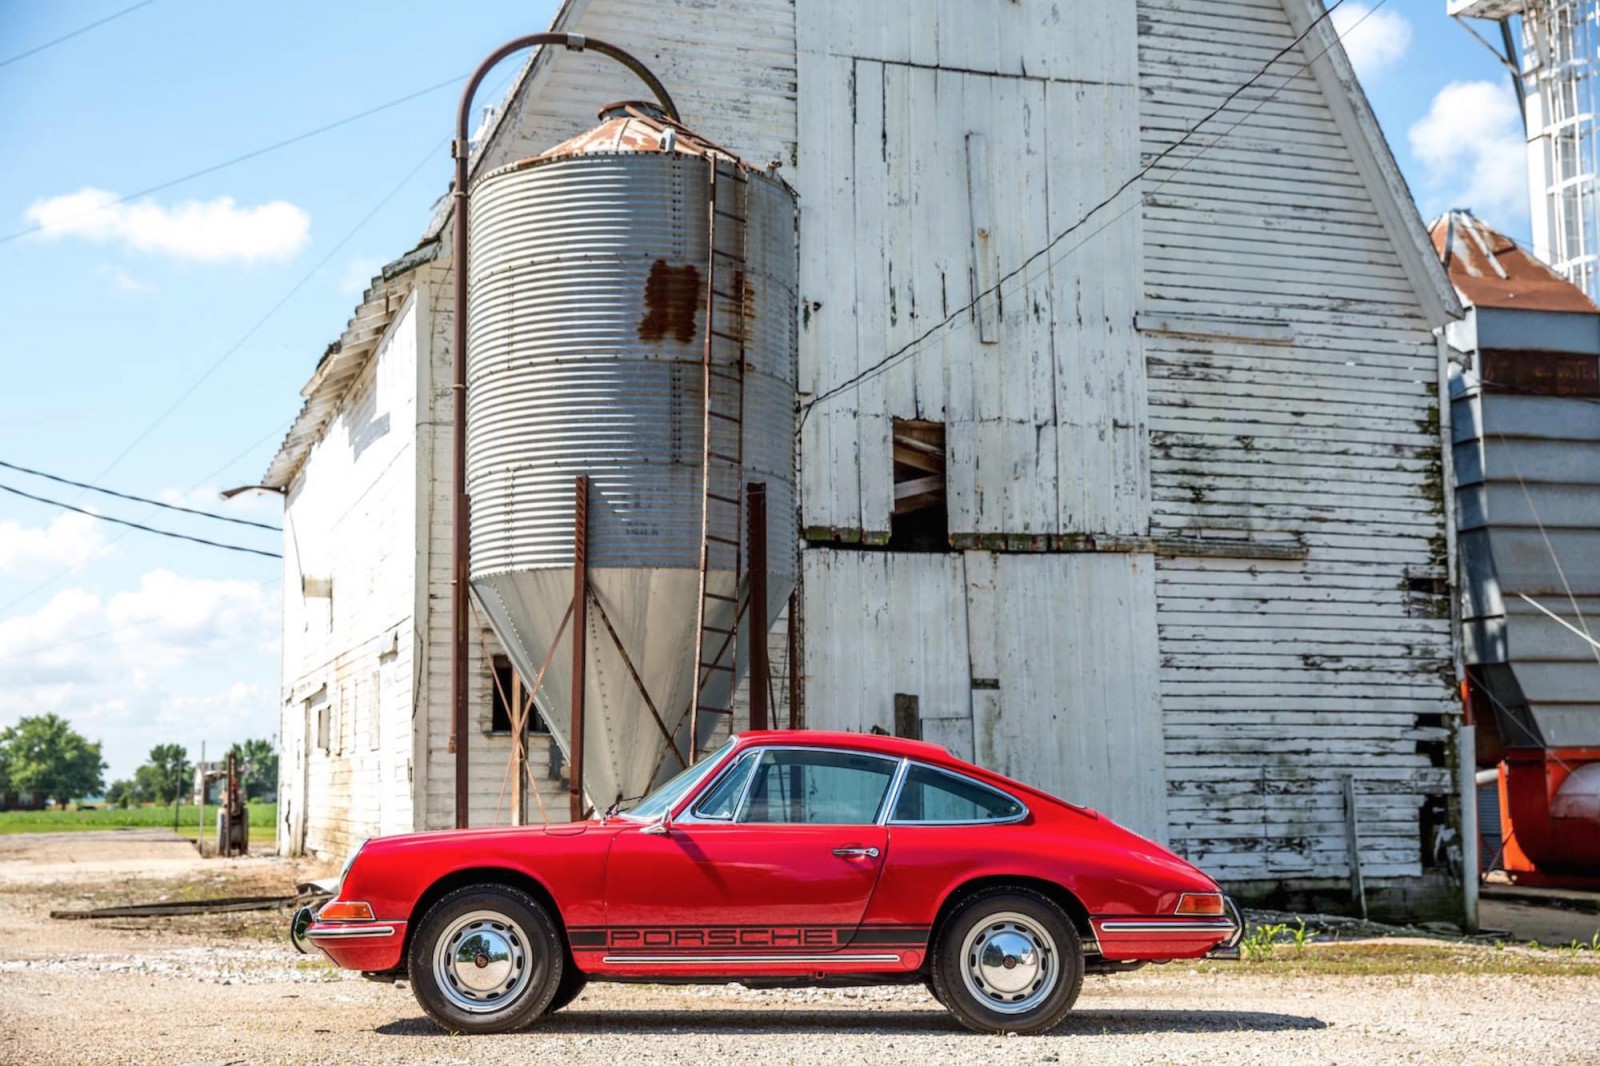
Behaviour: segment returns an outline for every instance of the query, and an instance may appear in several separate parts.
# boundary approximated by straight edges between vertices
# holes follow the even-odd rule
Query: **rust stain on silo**
[[[639,325],[638,334],[642,341],[658,342],[670,335],[683,344],[692,341],[696,332],[696,317],[702,298],[700,274],[695,265],[670,266],[665,260],[658,259],[652,265],[644,289],[645,314]]]

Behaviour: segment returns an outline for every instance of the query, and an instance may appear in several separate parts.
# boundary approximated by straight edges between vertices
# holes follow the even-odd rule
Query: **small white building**
[[[911,731],[1161,838],[1248,897],[1348,893],[1352,812],[1367,891],[1375,910],[1447,913],[1460,891],[1449,843],[1458,815],[1452,738],[1459,717],[1438,329],[1460,308],[1318,0],[882,0],[567,0],[553,27],[606,40],[638,54],[670,88],[689,126],[748,160],[775,165],[800,193],[801,712],[808,726]],[[286,490],[282,846],[338,853],[365,835],[453,824],[449,744],[450,234],[441,216],[416,250],[385,268],[304,391],[306,405],[264,481]],[[530,62],[477,151],[477,173],[538,152],[592,126],[598,104],[642,93],[626,71],[593,55],[550,50]],[[497,733],[488,664],[498,651],[486,630],[475,651],[472,822],[506,821],[508,736]],[[549,816],[565,817],[558,783],[535,748]]]

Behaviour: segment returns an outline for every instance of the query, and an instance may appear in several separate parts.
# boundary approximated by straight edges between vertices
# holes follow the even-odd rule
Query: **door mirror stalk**
[[[670,819],[668,815],[664,814],[662,818],[643,827],[640,832],[644,835],[667,835],[670,828]]]

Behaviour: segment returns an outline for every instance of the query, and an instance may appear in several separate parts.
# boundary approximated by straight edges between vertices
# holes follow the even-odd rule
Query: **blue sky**
[[[458,83],[286,148],[175,186],[120,208],[107,201],[261,148],[465,73],[502,39],[547,26],[555,0],[439,5],[287,2],[249,6],[158,0],[58,45],[0,67],[0,141],[9,146],[0,177],[0,238],[44,222],[46,231],[0,242],[0,305],[10,338],[0,399],[0,459],[134,492],[275,523],[278,499],[257,494],[223,505],[215,491],[258,479],[300,401],[298,392],[375,268],[413,245],[449,179],[446,148]],[[231,740],[277,733],[279,574],[277,561],[152,537],[0,494],[0,726],[26,714],[56,711],[105,744],[110,777],[128,776],[152,745],[172,740],[214,752]],[[1388,0],[1347,37],[1370,97],[1425,216],[1467,205],[1514,236],[1528,233],[1519,127],[1505,71],[1444,13],[1444,0]],[[131,0],[0,1],[0,61],[128,7]],[[275,551],[275,534],[161,513],[0,470],[0,483],[174,530]],[[1346,28],[1373,6],[1348,0],[1337,17]],[[184,401],[163,413],[236,347]]]

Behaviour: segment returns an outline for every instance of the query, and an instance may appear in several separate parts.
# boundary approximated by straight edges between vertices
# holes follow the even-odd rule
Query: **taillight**
[[[317,915],[318,921],[371,921],[374,916],[371,906],[365,902],[336,901],[326,903]]]
[[[1176,915],[1197,916],[1225,916],[1224,897],[1219,893],[1185,893],[1180,897],[1175,911]]]

